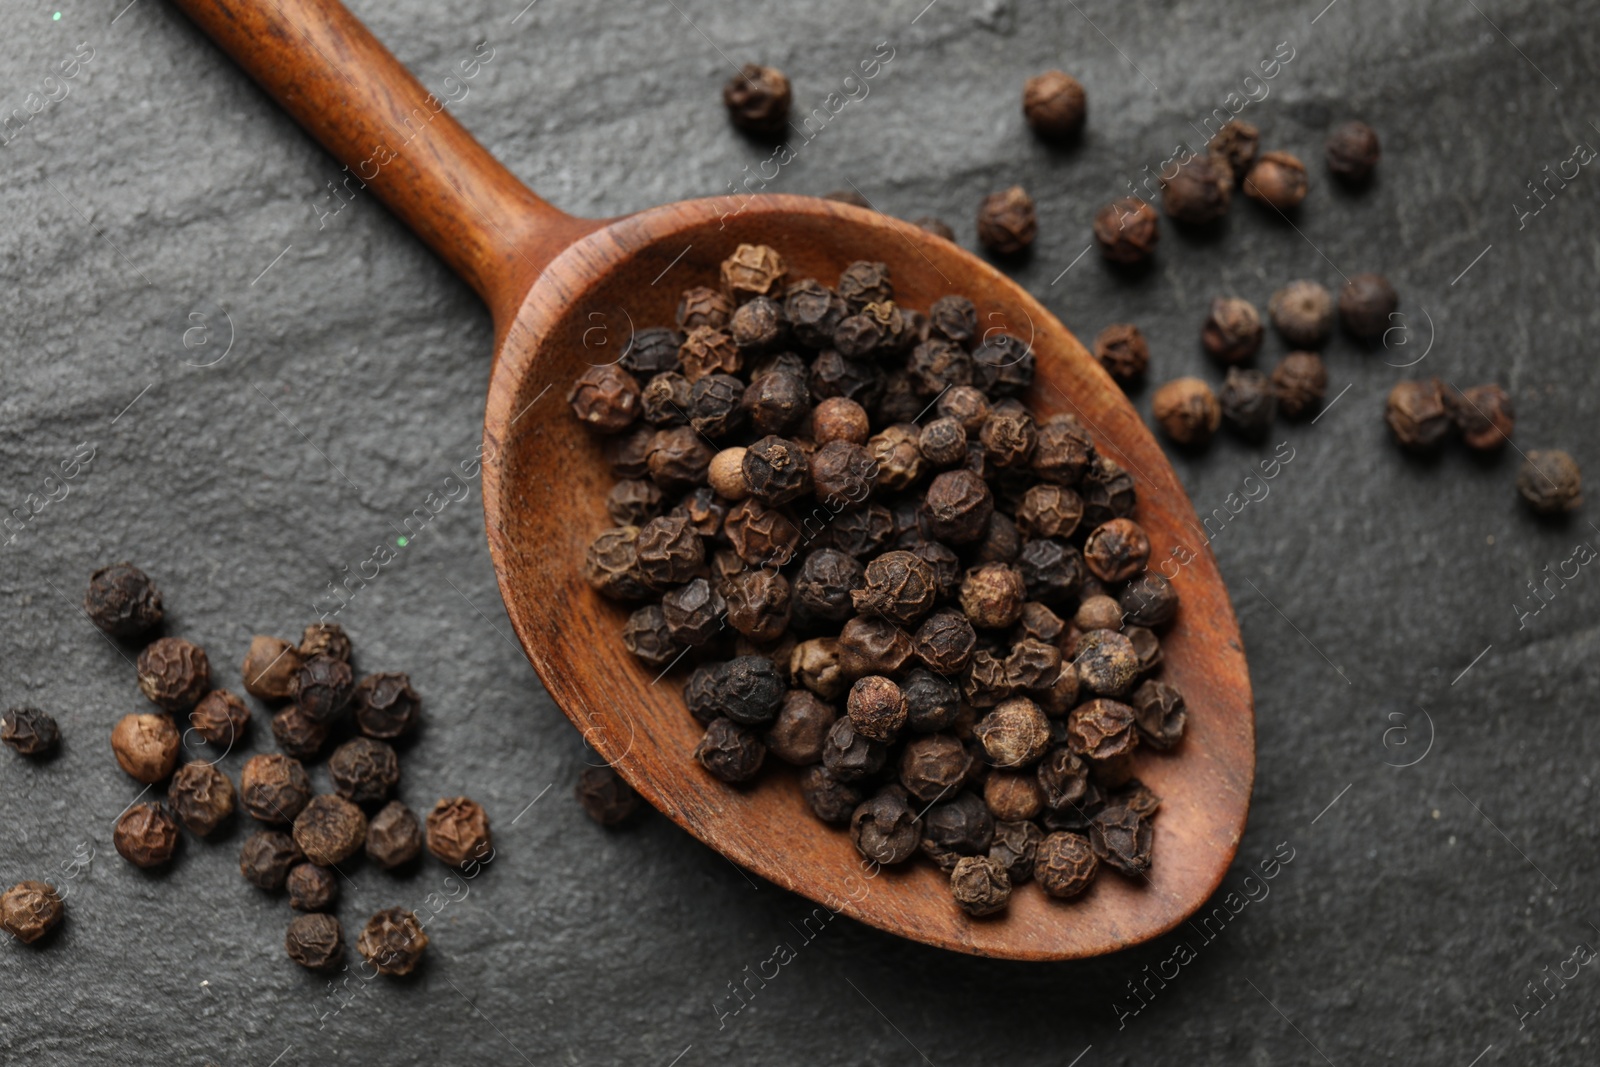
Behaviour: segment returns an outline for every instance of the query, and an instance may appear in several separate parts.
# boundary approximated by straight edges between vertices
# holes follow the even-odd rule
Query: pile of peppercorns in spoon
[[[1136,521],[1134,482],[1070,415],[1037,423],[1020,399],[1033,381],[1034,353],[1017,337],[978,330],[978,308],[959,294],[939,298],[925,313],[899,306],[884,264],[853,262],[830,288],[814,278],[791,279],[778,251],[743,244],[721,266],[719,285],[685,291],[672,328],[642,330],[619,362],[585,371],[568,395],[577,419],[603,435],[617,481],[606,501],[613,522],[589,547],[583,573],[599,594],[635,607],[622,629],[621,644],[652,670],[686,670],[685,709],[705,728],[695,756],[706,772],[736,787],[752,781],[772,761],[796,767],[805,797],[819,820],[847,826],[860,853],[876,864],[901,864],[920,854],[949,873],[954,899],[973,916],[1002,910],[1014,886],[1032,879],[1058,899],[1082,894],[1102,865],[1136,878],[1150,867],[1157,797],[1133,777],[1133,753],[1142,745],[1165,751],[1181,741],[1186,715],[1182,694],[1158,678],[1162,654],[1157,633],[1178,611],[1172,585],[1145,567],[1151,544]]]

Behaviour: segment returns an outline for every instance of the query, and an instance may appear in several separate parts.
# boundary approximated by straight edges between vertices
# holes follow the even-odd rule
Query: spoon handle
[[[486,301],[501,331],[508,325],[544,265],[594,224],[564,214],[529,191],[451,116],[442,100],[427,90],[338,0],[172,0],[347,169],[333,178],[352,192],[367,187]]]

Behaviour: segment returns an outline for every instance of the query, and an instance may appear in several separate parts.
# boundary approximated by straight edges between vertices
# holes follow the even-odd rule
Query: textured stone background
[[[242,826],[218,842],[188,841],[171,871],[146,875],[115,857],[109,828],[136,792],[106,751],[109,725],[142,705],[126,658],[76,608],[91,569],[128,557],[160,580],[174,632],[204,643],[228,686],[251,632],[298,633],[327,584],[366,557],[476,449],[491,336],[478,302],[367,195],[320,224],[316,206],[339,169],[162,0],[54,5],[14,0],[1,16],[0,110],[10,113],[83,41],[94,56],[0,151],[0,267],[7,291],[0,414],[0,504],[22,513],[0,549],[0,700],[52,710],[68,740],[52,764],[0,757],[0,881],[51,876],[69,888],[69,922],[48,946],[0,945],[0,1047],[6,1061],[279,1064],[394,1062],[940,1064],[1592,1063],[1600,974],[1585,966],[1534,1015],[1527,988],[1599,936],[1594,769],[1600,570],[1592,565],[1519,628],[1527,581],[1599,537],[1594,502],[1567,523],[1534,522],[1511,490],[1518,455],[1408,460],[1388,444],[1381,397],[1404,374],[1505,382],[1519,403],[1518,447],[1564,446],[1600,478],[1593,363],[1599,175],[1588,165],[1536,215],[1525,184],[1600,138],[1594,10],[1517,0],[1297,3],[885,3],[732,4],[701,0],[572,0],[356,1],[352,7],[431,88],[485,40],[495,54],[454,112],[532,187],[574,214],[612,215],[725,188],[764,154],[729,133],[717,98],[731,57],[780,64],[812,107],[883,39],[897,50],[887,70],[783,171],[774,188],[816,194],[852,182],[890,213],[945,215],[969,244],[976,201],[1017,180],[1040,199],[1040,246],[1018,275],[1086,340],[1110,321],[1136,320],[1152,339],[1157,377],[1214,372],[1195,343],[1208,297],[1229,290],[1263,304],[1283,280],[1379,269],[1401,290],[1407,330],[1373,353],[1340,338],[1328,350],[1335,406],[1258,449],[1228,441],[1176,463],[1202,513],[1216,508],[1278,439],[1296,458],[1214,541],[1243,623],[1258,700],[1259,769],[1252,818],[1229,889],[1285,841],[1295,858],[1212,942],[1189,930],[1105,960],[1046,966],[987,962],[925,949],[840,921],[802,945],[803,901],[751,880],[657,816],[619,835],[589,825],[569,795],[585,751],[510,639],[486,552],[478,496],[451,504],[343,614],[365,669],[408,669],[428,704],[426,731],[404,757],[403,797],[416,807],[467,790],[492,812],[499,857],[461,893],[435,864],[399,880],[359,867],[339,911],[352,931],[375,908],[449,893],[423,973],[342,995],[282,957],[286,904],[247,888],[235,871]],[[1131,285],[1083,252],[1091,211],[1195,134],[1192,126],[1286,40],[1296,56],[1246,113],[1271,145],[1317,161],[1326,127],[1349,114],[1371,120],[1385,140],[1380,180],[1360,197],[1330,188],[1319,167],[1295,230],[1243,203],[1214,240],[1165,235],[1157,270]],[[1091,93],[1091,130],[1075,151],[1049,152],[1025,134],[1017,101],[1023,76],[1055,64],[1077,73]],[[787,940],[799,954],[736,1015],[727,989]],[[1196,956],[1137,1015],[1125,985],[1172,957],[1183,940]],[[58,472],[82,445],[94,458],[68,482]]]

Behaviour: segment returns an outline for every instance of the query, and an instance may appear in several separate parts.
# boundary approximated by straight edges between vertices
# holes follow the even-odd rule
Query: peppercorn
[[[786,692],[777,715],[765,735],[765,743],[773,755],[793,765],[804,766],[820,762],[826,737],[837,717],[834,708],[804,688]]]
[[[250,710],[239,697],[229,691],[220,689],[209,692],[192,710],[189,717],[191,728],[208,742],[230,747],[243,736],[250,722],[251,716]]]
[[[1097,595],[1083,598],[1073,618],[1073,624],[1079,631],[1106,630],[1117,630],[1121,628],[1123,621],[1122,609],[1117,600],[1107,595]]]
[[[1219,395],[1222,418],[1239,435],[1249,440],[1261,440],[1271,428],[1276,413],[1277,401],[1270,379],[1259,370],[1230,367]]]
[[[801,791],[808,805],[819,820],[829,824],[841,825],[849,822],[855,810],[862,802],[864,795],[856,785],[837,778],[825,765],[817,764],[803,769],[800,774]]]
[[[339,886],[336,875],[328,868],[304,862],[291,867],[285,879],[291,908],[305,912],[322,912],[331,908],[338,898]]]
[[[54,753],[59,746],[60,740],[59,728],[54,718],[41,710],[33,707],[18,707],[7,710],[0,719],[0,740],[23,756],[36,757],[45,757]]]
[[[923,818],[923,844],[925,849],[930,843],[942,851],[960,856],[985,855],[993,841],[994,819],[980,797],[970,792],[963,792],[950,800],[932,805]]]
[[[25,880],[0,894],[0,929],[24,944],[33,944],[59,925],[64,915],[64,903],[54,887],[42,881]]]
[[[338,746],[329,758],[328,771],[336,792],[346,799],[359,804],[375,804],[385,799],[399,780],[399,765],[394,750],[384,742],[365,737],[356,737]]]
[[[823,749],[822,762],[832,776],[840,781],[851,782],[870,777],[882,769],[887,757],[888,746],[873,740],[860,733],[852,719],[847,715],[838,718],[828,732]]]
[[[1271,380],[1280,411],[1288,418],[1298,419],[1318,409],[1326,392],[1327,375],[1325,366],[1320,356],[1311,352],[1291,352],[1285,356],[1272,373]]]
[[[1034,690],[1047,688],[1054,684],[1060,672],[1062,661],[1061,651],[1055,646],[1030,638],[1023,638],[1015,643],[1003,661],[1004,673],[1007,683],[1015,690]]]
[[[1137,779],[1131,779],[1123,788],[1111,794],[1107,803],[1107,807],[1124,807],[1145,819],[1150,819],[1160,808],[1161,798]]]
[[[1019,404],[1002,403],[996,406],[978,434],[986,458],[998,469],[1027,466],[1037,443],[1037,429],[1031,414]]]
[[[915,814],[907,803],[902,791],[886,789],[877,793],[857,807],[850,820],[850,830],[853,843],[861,854],[878,864],[892,865],[904,862],[915,854],[919,841],[919,831]]]
[[[679,349],[679,357],[684,377],[695,386],[710,375],[736,375],[742,369],[743,361],[740,350],[726,330],[707,327],[697,327],[689,331]],[[698,403],[699,393],[696,389],[694,399]]]
[[[1086,97],[1083,86],[1074,78],[1058,70],[1051,70],[1030,78],[1026,81],[1023,94],[1023,110],[1028,125],[1043,139],[1060,142],[1070,141],[1080,133],[1086,117]]]
[[[1036,357],[1030,346],[1020,339],[1007,333],[988,332],[981,343],[973,351],[974,375],[975,386],[995,397],[1019,397],[1027,393],[1032,384],[1035,369]]]
[[[739,558],[752,566],[783,565],[789,561],[800,538],[800,531],[787,517],[753,499],[746,499],[731,508],[724,522],[724,531]]]
[[[693,386],[685,376],[675,372],[664,372],[651,377],[641,390],[640,397],[641,417],[653,427],[663,427],[686,424],[693,404]]]
[[[235,794],[231,781],[211,763],[196,761],[185,765],[174,774],[168,788],[168,801],[178,819],[192,832],[199,836],[208,836],[234,812]]]
[[[737,304],[756,296],[773,296],[782,290],[782,281],[788,269],[780,255],[770,246],[742,244],[720,266],[720,277],[723,288]]]
[[[1097,761],[1106,761],[1129,754],[1138,744],[1139,736],[1134,727],[1136,715],[1131,707],[1113,699],[1101,697],[1091,700],[1074,709],[1068,717],[1068,745],[1073,754]]]
[[[172,774],[178,757],[181,741],[178,731],[169,716],[153,714],[129,714],[120,719],[112,731],[111,745],[118,763],[125,772],[141,783],[150,784],[162,781]]]
[[[295,676],[295,707],[311,720],[325,725],[330,724],[346,709],[353,690],[353,673],[348,662],[327,653],[320,653],[305,658]]]
[[[662,328],[650,328],[635,332],[617,362],[624,369],[643,382],[660,373],[680,371],[681,367],[679,353],[684,337],[678,331]],[[720,327],[723,322],[709,323]]]
[[[1137,504],[1136,490],[1131,476],[1119,465],[1105,456],[1095,455],[1085,469],[1078,490],[1084,501],[1084,516],[1079,529],[1091,529],[1115,517],[1125,517],[1132,514]]]
[[[901,753],[898,766],[898,782],[914,797],[925,804],[956,794],[973,770],[973,757],[963,744],[951,734],[936,733],[915,738],[907,743]]]
[[[1139,660],[1130,640],[1123,634],[1111,629],[1089,630],[1080,638],[1074,661],[1080,684],[1086,691],[1103,696],[1122,696],[1132,686],[1140,671]]]
[[[1182,738],[1186,722],[1186,706],[1180,691],[1168,683],[1152,679],[1142,683],[1132,696],[1131,703],[1137,728],[1145,741],[1157,749],[1166,750],[1175,746]]]
[[[1134,382],[1143,377],[1149,365],[1149,349],[1145,337],[1135,324],[1117,323],[1106,326],[1097,336],[1094,343],[1094,356],[1112,377],[1124,384]]]
[[[367,821],[360,808],[342,796],[324,794],[312,798],[294,820],[293,831],[294,841],[310,861],[325,866],[334,866],[348,858],[361,848],[365,840]]]
[[[836,440],[819,447],[810,460],[812,484],[818,499],[843,502],[864,500],[871,491],[878,472],[878,465],[864,446],[846,441]]]
[[[1099,861],[1119,872],[1130,876],[1143,874],[1150,866],[1153,837],[1153,830],[1148,820],[1126,807],[1109,805],[1091,819],[1089,830],[1089,841]]]
[[[638,418],[641,409],[639,384],[632,375],[613,363],[587,369],[571,387],[567,399],[577,417],[592,429],[600,433],[615,434],[627,429]]]
[[[1386,401],[1385,418],[1396,440],[1402,447],[1415,451],[1427,451],[1435,448],[1456,428],[1446,407],[1444,385],[1438,378],[1422,380],[1401,381],[1392,388]]]
[[[1238,120],[1231,120],[1223,125],[1207,144],[1207,153],[1225,161],[1237,179],[1243,176],[1255,161],[1259,146],[1259,129],[1252,124]]]
[[[1336,126],[1328,135],[1325,146],[1326,161],[1329,171],[1339,178],[1353,184],[1364,182],[1369,176],[1381,157],[1381,147],[1375,131],[1365,123],[1352,120]]]
[[[812,279],[806,279],[792,285],[785,294],[784,305],[785,315],[797,340],[813,348],[823,348],[831,344],[835,330],[850,309],[841,296]],[[819,395],[849,395],[848,392],[819,392]],[[815,372],[812,389],[817,392]]]
[[[604,439],[602,443],[603,456],[615,477],[622,478],[643,478],[650,474],[649,455],[655,444],[656,431],[647,426],[638,426],[629,432]]]
[[[987,856],[965,856],[957,862],[951,872],[950,880],[951,892],[958,905],[968,914],[974,917],[988,916],[1005,909],[1009,901],[1012,884],[1006,868],[1002,863]]]
[[[1014,518],[1019,531],[1026,538],[1068,538],[1076,529],[1081,519],[1083,507],[1081,498],[1070,489],[1050,483],[1043,483],[1028,488]]]
[[[1037,234],[1037,224],[1034,201],[1021,186],[1013,186],[1007,190],[989,195],[982,201],[977,216],[977,237],[981,246],[994,255],[1002,257],[1018,256],[1032,245]]]
[[[986,648],[981,648],[973,654],[965,675],[962,679],[962,693],[969,705],[980,709],[994,707],[1015,693],[1016,687],[1007,673],[1004,660]]]
[[[973,727],[973,732],[993,765],[1001,767],[1021,767],[1034,762],[1043,756],[1050,743],[1049,722],[1037,704],[1027,697],[1013,697],[1003,701]]]
[[[695,759],[711,774],[729,784],[742,784],[753,780],[760,770],[766,750],[758,735],[751,730],[727,718],[718,718],[710,723],[694,752]]]
[[[923,216],[911,221],[913,225],[926,232],[952,242],[956,239],[955,234],[949,225],[939,218],[932,216]]]
[[[1057,415],[1048,419],[1038,427],[1037,440],[1031,462],[1032,471],[1043,481],[1072,486],[1081,480],[1094,457],[1094,447],[1091,435],[1071,415]]]
[[[933,337],[915,346],[906,364],[906,372],[912,388],[918,397],[928,400],[939,396],[949,389],[970,384],[974,374],[973,358],[956,343]]]
[[[906,489],[921,479],[923,471],[923,458],[918,446],[920,431],[916,426],[908,424],[894,424],[868,439],[866,447],[876,468],[875,485],[890,491]]]
[[[1014,636],[1015,640],[1031,639],[1053,644],[1059,642],[1065,632],[1066,624],[1052,609],[1040,602],[1030,601],[1024,603]]]
[[[636,547],[638,573],[645,583],[653,588],[664,589],[687,581],[697,573],[704,563],[704,543],[685,518],[666,516],[650,520],[640,531]]]
[[[1161,386],[1152,397],[1152,413],[1163,431],[1176,444],[1187,447],[1200,447],[1209,442],[1221,423],[1221,407],[1211,387],[1199,378],[1183,377],[1168,382]]]
[[[210,687],[209,663],[203,649],[182,638],[166,637],[156,640],[142,650],[137,660],[137,677],[139,688],[149,700],[170,712],[188,712]]]
[[[868,676],[857,680],[850,691],[847,701],[847,712],[853,723],[857,734],[870,740],[885,743],[894,741],[905,724],[907,713],[904,697],[898,685],[889,679],[881,676]]]
[[[265,701],[280,702],[292,699],[294,679],[303,661],[303,657],[295,646],[279,638],[266,635],[256,635],[251,641],[249,649],[241,667],[241,675],[247,692]]]
[[[114,827],[113,842],[115,849],[125,860],[141,868],[154,868],[170,861],[178,844],[179,834],[177,822],[161,803],[140,803],[129,807],[118,819]]]
[[[961,606],[975,627],[990,629],[1004,629],[1015,623],[1021,612],[1022,603],[1027,599],[1024,579],[1017,569],[1002,563],[985,563],[969,571],[962,584],[960,595]]]
[[[1292,154],[1279,151],[1271,151],[1261,154],[1243,178],[1242,189],[1249,198],[1282,212],[1292,210],[1303,201],[1309,190],[1309,181],[1304,164]]]
[[[1083,556],[1088,569],[1103,582],[1119,582],[1128,580],[1144,569],[1150,550],[1148,537],[1140,526],[1130,519],[1118,518],[1109,521],[1096,528],[1085,542]]]
[[[701,326],[719,329],[726,325],[734,309],[732,301],[719,290],[703,286],[697,286],[684,291],[677,306],[675,321],[680,329],[686,330]],[[639,335],[635,335],[636,348]],[[672,356],[676,364],[676,351]],[[662,333],[670,333],[670,331],[654,331]]]
[[[1580,468],[1565,450],[1529,450],[1516,477],[1517,491],[1535,512],[1542,515],[1558,515],[1576,510],[1582,503],[1581,491],[1582,487]]]
[[[1070,899],[1079,895],[1091,884],[1098,870],[1097,857],[1088,839],[1077,833],[1059,831],[1048,835],[1038,844],[1033,872],[1035,880],[1052,897],[1059,899]]]
[[[1311,280],[1297,280],[1276,291],[1269,302],[1269,315],[1275,328],[1288,343],[1296,348],[1311,349],[1319,347],[1328,339],[1336,315],[1333,299],[1325,287]]]
[[[301,966],[314,971],[331,971],[337,968],[344,956],[344,943],[342,929],[337,919],[326,912],[316,911],[297,916],[290,922],[285,935],[285,949],[289,958]]]
[[[1194,225],[1209,224],[1225,215],[1230,205],[1233,177],[1229,164],[1206,155],[1196,155],[1178,165],[1173,177],[1162,181],[1163,205],[1168,215],[1179,222]]]
[[[786,76],[776,68],[747,62],[723,87],[723,99],[731,121],[739,129],[758,138],[778,139],[787,131],[792,95],[790,83]]]
[[[1049,750],[1036,769],[1036,779],[1040,787],[1042,801],[1047,811],[1058,811],[1082,804],[1089,795],[1091,787],[1088,764],[1064,744]]]
[[[1245,363],[1257,353],[1265,330],[1256,309],[1249,301],[1234,297],[1217,297],[1212,300],[1207,318],[1202,327],[1202,344],[1208,354],[1226,364]]]
[[[296,705],[273,714],[271,726],[275,741],[285,754],[297,759],[312,759],[318,754],[326,741],[330,729],[329,725],[315,720]]]
[[[308,658],[320,654],[326,654],[349,663],[352,656],[352,644],[343,627],[336,623],[318,622],[307,626],[303,632],[302,639],[298,649],[302,657]]]
[[[767,296],[757,296],[737,308],[729,321],[727,331],[739,349],[747,354],[756,355],[771,351],[785,339],[787,328],[782,307],[778,302]]]
[[[1345,330],[1359,339],[1371,341],[1380,339],[1390,327],[1398,304],[1398,297],[1392,285],[1382,275],[1363,273],[1350,277],[1340,292],[1337,305],[1340,320]]]
[[[151,579],[141,570],[130,563],[122,562],[98,569],[91,575],[83,606],[91,621],[101,630],[114,636],[132,638],[148,633],[161,625],[164,617],[161,594]]]
[[[1498,448],[1508,441],[1514,428],[1515,416],[1513,403],[1508,393],[1496,383],[1471,387],[1459,393],[1453,390],[1445,394],[1447,406],[1467,445],[1475,450],[1490,451]]]
[[[788,629],[792,615],[792,598],[788,579],[772,570],[762,569],[743,572],[724,581],[722,592],[726,605],[726,620],[735,630],[754,641],[765,643],[775,641]]]
[[[936,404],[939,417],[954,419],[971,438],[975,438],[992,413],[988,398],[977,388],[970,386],[955,386],[940,396]]]
[[[256,819],[272,824],[290,824],[311,798],[311,784],[302,764],[296,759],[279,754],[257,754],[246,762],[241,774],[240,801],[245,810]]]
[[[245,879],[258,888],[274,892],[282,889],[286,882],[289,870],[305,858],[300,848],[288,833],[262,830],[252,834],[241,847],[240,870]]]
[[[864,569],[864,586],[850,593],[856,611],[865,614],[877,614],[903,627],[914,626],[932,609],[939,592],[937,574],[932,566],[914,553],[902,550],[895,550],[876,557]]]
[[[429,943],[429,937],[413,912],[399,907],[393,907],[376,912],[367,922],[357,940],[357,950],[379,973],[391,976],[406,976],[414,971]]]
[[[1044,837],[1043,831],[1033,822],[1017,821],[997,821],[988,857],[1000,865],[1007,873],[1013,886],[1023,884],[1032,878],[1038,848]]]
[[[634,656],[652,668],[665,667],[674,661],[682,651],[673,639],[660,604],[651,604],[632,612],[624,625],[621,636],[624,647]]]
[[[968,544],[983,539],[995,509],[992,494],[983,479],[972,471],[964,469],[940,473],[934,477],[925,496],[933,534],[941,541],[954,545]]]
[[[795,442],[769,434],[749,445],[742,461],[743,474],[752,496],[766,505],[777,506],[797,498],[810,490],[810,465],[803,449]]]
[[[958,674],[967,667],[976,647],[976,635],[971,621],[959,611],[944,609],[932,613],[917,630],[913,646],[916,655],[930,670],[946,676]]]
[[[1170,581],[1160,574],[1147,571],[1125,586],[1118,599],[1126,622],[1142,627],[1160,627],[1171,621],[1177,612],[1178,596]]]
[[[994,818],[999,821],[1021,821],[1035,818],[1043,809],[1043,792],[1033,772],[995,771],[985,780],[983,790],[984,801]]]
[[[739,378],[727,373],[710,373],[698,379],[691,388],[689,427],[702,438],[722,440],[743,429],[749,414],[743,404],[746,386]],[[688,458],[694,465],[693,484],[703,480],[700,457],[696,455]],[[662,445],[681,450],[688,442],[675,440]],[[689,472],[685,470],[678,482],[680,486],[685,484]],[[708,474],[709,460],[704,464]]]
[[[634,526],[623,526],[602,531],[588,548],[583,569],[584,578],[596,591],[611,599],[622,601],[634,601],[647,598],[652,594],[644,580],[638,558],[638,542],[641,528]]]
[[[1144,626],[1126,626],[1123,632],[1132,646],[1139,665],[1140,675],[1148,674],[1159,666],[1164,658],[1159,639],[1153,631]]]
[[[812,433],[819,450],[834,442],[846,442],[863,446],[870,437],[870,426],[866,411],[855,401],[843,396],[832,396],[821,400],[812,411]]]
[[[587,815],[602,826],[615,827],[630,821],[640,808],[640,797],[611,766],[586,766],[580,772],[574,795]]]
[[[354,689],[350,706],[356,726],[365,736],[381,740],[391,740],[401,737],[412,729],[420,716],[420,698],[410,684],[408,675],[402,672],[383,672],[365,676]]]
[[[841,667],[838,641],[831,638],[818,638],[798,643],[792,652],[789,667],[794,681],[826,700],[834,700],[843,694],[849,682]]]
[[[392,870],[414,860],[421,852],[423,845],[422,829],[416,816],[404,803],[392,799],[369,822],[364,847],[366,856],[385,870]]]
[[[1133,266],[1143,263],[1153,254],[1159,239],[1159,216],[1148,202],[1136,197],[1124,197],[1105,205],[1096,212],[1092,226],[1093,235],[1102,255],[1108,262],[1122,266]]]
[[[684,425],[658,430],[652,435],[648,450],[647,469],[652,480],[665,490],[680,490],[692,488],[704,482],[713,451],[696,429]],[[740,391],[736,384],[733,394],[735,409]]]

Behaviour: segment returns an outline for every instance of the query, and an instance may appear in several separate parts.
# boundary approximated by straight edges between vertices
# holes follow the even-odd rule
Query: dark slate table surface
[[[1404,330],[1375,352],[1339,338],[1328,349],[1331,408],[1254,448],[1229,440],[1175,463],[1202,514],[1224,504],[1280,440],[1294,458],[1213,540],[1243,625],[1257,695],[1259,760],[1252,818],[1225,886],[1237,914],[1092,963],[1024,965],[947,955],[839,920],[807,942],[795,929],[809,905],[747,877],[656,815],[615,835],[588,823],[570,795],[586,751],[508,636],[472,480],[342,613],[364,669],[408,669],[428,704],[425,733],[404,755],[403,797],[417,807],[462,790],[483,801],[496,823],[498,856],[476,880],[451,884],[436,864],[398,880],[361,867],[339,908],[349,929],[382,905],[439,906],[429,963],[416,980],[333,987],[283,959],[284,901],[247,888],[235,871],[242,826],[214,844],[189,840],[170,872],[138,872],[111,850],[111,822],[138,792],[106,751],[110,724],[143,705],[124,654],[92,629],[76,605],[94,567],[127,557],[159,578],[174,632],[205,644],[228,685],[252,632],[299,633],[322,596],[476,453],[491,335],[483,308],[367,194],[330,213],[338,167],[162,0],[8,5],[0,67],[0,112],[19,111],[0,150],[6,337],[0,398],[0,496],[12,517],[0,553],[0,701],[49,708],[67,735],[61,757],[40,767],[0,753],[0,881],[47,876],[68,887],[69,922],[48,946],[0,945],[0,1048],[7,1063],[324,1063],[946,1064],[1593,1063],[1600,969],[1579,963],[1597,943],[1594,702],[1600,671],[1600,567],[1563,562],[1600,541],[1595,502],[1564,523],[1535,522],[1511,489],[1521,448],[1563,446],[1600,477],[1594,361],[1600,175],[1573,160],[1600,145],[1594,6],[1494,0],[1383,4],[933,2],[730,5],[707,0],[354,2],[355,11],[433,89],[483,42],[493,51],[454,113],[523,179],[566,211],[605,216],[725,189],[766,153],[730,134],[717,98],[731,58],[774,62],[792,75],[800,104],[814,107],[884,40],[894,59],[779,175],[774,189],[817,194],[852,183],[892,214],[945,216],[969,246],[979,197],[1017,181],[1039,197],[1038,254],[1016,274],[1086,340],[1111,321],[1137,321],[1152,340],[1156,377],[1216,373],[1197,348],[1198,324],[1213,293],[1265,300],[1284,280],[1381,270],[1403,293]],[[1084,251],[1091,211],[1170,155],[1231,92],[1270,145],[1315,161],[1330,124],[1357,115],[1382,132],[1382,176],[1363,196],[1332,189],[1321,169],[1293,229],[1242,203],[1212,241],[1165,233],[1157,270],[1129,285]],[[1407,459],[1391,445],[1379,415],[1392,382],[1416,374],[1507,384],[1520,408],[1515,448],[1496,458]],[[1017,104],[1023,76],[1056,65],[1076,73],[1091,95],[1090,131],[1078,149],[1053,153],[1028,137]],[[1547,566],[1577,573],[1536,613],[1528,585]],[[1276,53],[1292,56],[1271,81],[1245,80]],[[1293,855],[1270,882],[1250,876],[1274,855]],[[729,987],[764,969],[741,1011]]]

